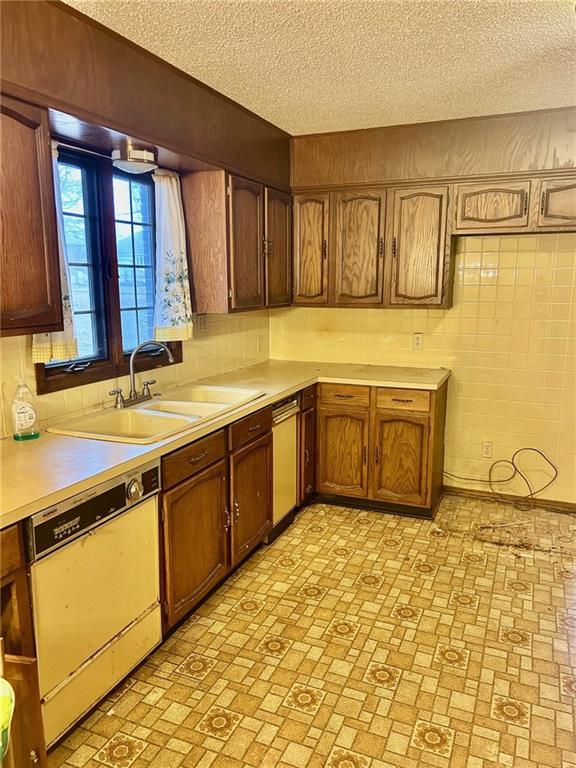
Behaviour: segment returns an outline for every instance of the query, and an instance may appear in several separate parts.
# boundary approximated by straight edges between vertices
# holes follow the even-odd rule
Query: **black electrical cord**
[[[513,506],[524,511],[528,511],[534,507],[529,501],[547,489],[558,477],[558,469],[550,459],[540,449],[529,447],[517,449],[510,459],[501,459],[494,462],[489,467],[487,479],[466,476],[444,471],[443,475],[455,479],[488,484],[491,492],[501,501],[510,503],[510,500],[494,489],[494,485],[510,483],[517,475],[526,485],[528,492],[517,501],[513,502]],[[527,452],[531,452],[541,456],[553,471],[553,477],[541,487],[534,489],[526,476],[517,464],[517,456]],[[497,467],[511,467],[511,473],[508,477],[495,479],[493,475]]]

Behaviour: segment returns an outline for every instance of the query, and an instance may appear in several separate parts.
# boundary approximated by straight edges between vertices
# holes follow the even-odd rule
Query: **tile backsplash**
[[[557,479],[541,497],[576,503],[576,236],[569,234],[548,234],[535,236],[477,237],[460,238],[457,242],[454,306],[448,310],[405,309],[407,310],[292,308],[271,311],[271,358],[378,364],[447,367],[451,369],[446,438],[446,471],[465,477],[485,479],[493,460],[510,458],[515,450],[528,445],[544,451],[560,471]],[[525,454],[517,458],[536,488],[551,478],[549,467],[537,456]],[[447,477],[445,483],[486,491],[486,483]],[[500,485],[503,490],[524,495],[528,489],[518,476],[513,483]],[[413,333],[423,333],[423,349],[413,350]],[[493,458],[482,458],[482,443],[492,442]],[[495,471],[495,478],[506,477],[509,469],[501,467]]]
[[[183,344],[183,363],[146,372],[147,376],[157,380],[154,390],[161,392],[163,388],[174,386],[269,359],[269,325],[268,310],[232,316],[222,315],[208,315],[206,330],[200,334],[195,330],[195,338]],[[41,425],[45,427],[51,422],[66,415],[79,414],[104,404],[112,404],[112,398],[108,392],[116,386],[122,386],[125,392],[129,391],[128,377],[123,377],[37,397]],[[11,435],[10,405],[16,385],[16,379],[22,367],[29,386],[35,391],[34,368],[31,361],[31,337],[0,338],[0,412],[2,416],[2,436]]]

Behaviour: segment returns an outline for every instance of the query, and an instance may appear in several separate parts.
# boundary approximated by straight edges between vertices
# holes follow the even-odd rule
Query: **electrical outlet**
[[[423,349],[423,334],[421,333],[413,333],[412,346],[413,350],[419,350]]]
[[[492,458],[493,454],[493,443],[488,441],[486,441],[482,443],[482,457],[485,458]]]
[[[193,327],[194,333],[194,337],[204,336],[207,332],[207,314],[197,314],[194,318]]]

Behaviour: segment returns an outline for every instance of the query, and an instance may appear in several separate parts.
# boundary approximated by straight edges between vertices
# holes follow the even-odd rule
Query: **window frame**
[[[69,362],[53,365],[41,363],[35,364],[37,394],[46,394],[128,375],[130,355],[123,352],[121,329],[118,260],[117,262],[113,186],[113,168],[111,159],[94,153],[66,148],[58,148],[62,158],[87,168],[94,174],[95,198],[97,213],[95,224],[96,232],[90,234],[94,246],[98,246],[98,261],[101,272],[103,303],[103,313],[105,320],[104,332],[107,339],[107,358],[91,359],[88,366],[75,371]],[[141,372],[171,365],[163,352],[159,357],[154,350],[150,352],[140,352],[135,359],[134,371]],[[175,364],[183,362],[182,342],[171,342],[166,345],[171,350]],[[84,361],[79,361],[80,368]]]

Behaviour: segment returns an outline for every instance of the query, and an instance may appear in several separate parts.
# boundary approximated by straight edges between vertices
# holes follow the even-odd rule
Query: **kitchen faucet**
[[[159,348],[158,352],[164,351],[167,355],[170,363],[174,363],[174,358],[169,348],[163,342],[152,340],[145,340],[134,348],[130,356],[129,364],[130,390],[128,400],[123,397],[121,388],[117,388],[108,393],[115,396],[115,408],[120,409],[137,403],[146,401],[152,398],[149,386],[157,382],[154,380],[144,381],[142,393],[138,394],[136,387],[134,365],[135,356],[144,348],[150,346],[154,346]]]

